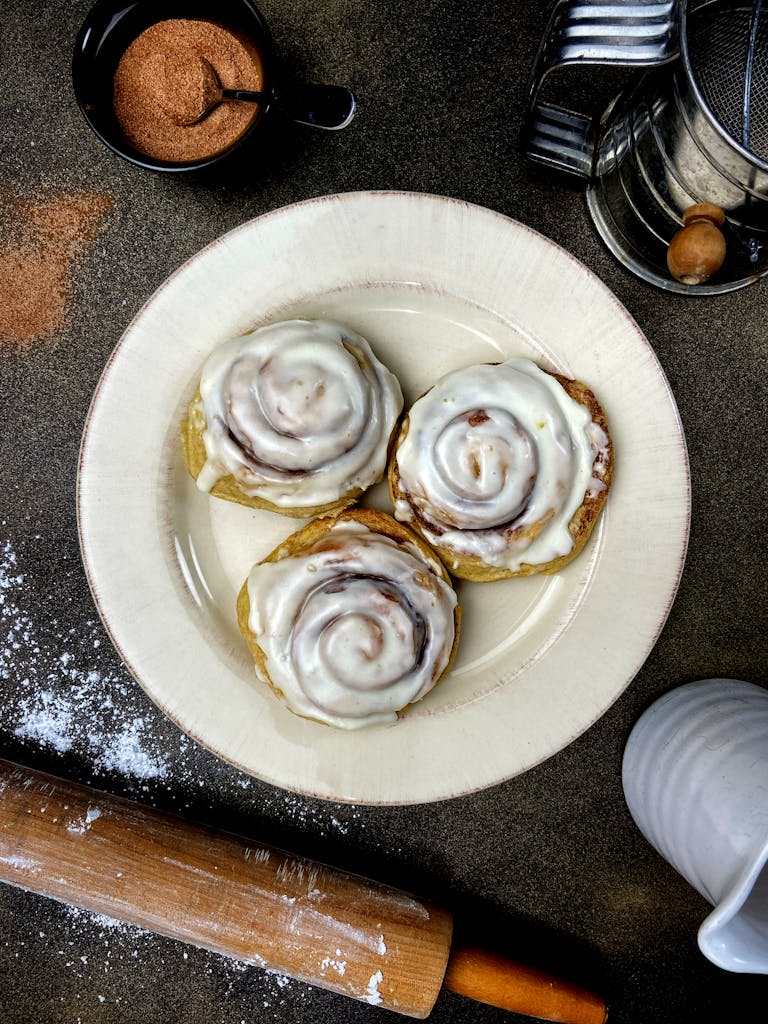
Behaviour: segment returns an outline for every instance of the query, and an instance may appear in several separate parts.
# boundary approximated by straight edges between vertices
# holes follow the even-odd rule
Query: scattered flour
[[[366,818],[356,806],[314,801],[257,782],[209,759],[209,755],[147,707],[147,698],[114,657],[99,621],[90,618],[73,626],[60,611],[71,577],[62,575],[62,590],[51,594],[50,602],[42,606],[36,589],[35,544],[16,550],[10,541],[0,539],[0,692],[4,693],[0,716],[0,732],[29,742],[31,764],[35,747],[62,755],[71,752],[96,777],[107,774],[121,775],[131,787],[151,794],[149,783],[159,780],[168,791],[196,791],[210,783],[219,783],[231,773],[232,792],[250,791],[263,817],[321,836],[363,831]],[[283,1018],[287,1006],[290,1020],[306,1020],[307,1002],[317,990],[276,973],[158,938],[152,933],[106,916],[54,903],[49,912],[58,923],[52,931],[40,932],[36,952],[27,934],[11,949],[6,935],[0,959],[0,975],[4,958],[27,956],[55,958],[77,981],[83,1002],[123,1004],[132,994],[120,989],[128,962],[152,979],[166,963],[168,976],[188,969],[210,976],[212,985],[225,985],[227,996],[240,997],[248,1024]],[[342,976],[348,965],[339,948],[323,965]],[[97,806],[67,827],[88,830],[99,815]],[[378,989],[383,975],[373,974],[366,997],[373,1004],[382,1002]],[[114,967],[116,973],[109,988],[100,988],[100,979],[108,977]],[[16,866],[34,872],[34,862]],[[191,805],[180,800],[179,811]]]
[[[4,863],[20,871],[26,871],[37,875],[40,871],[40,867],[39,863],[29,858],[13,855],[0,857],[0,862]]]
[[[102,811],[96,807],[90,806],[86,813],[85,819],[71,820],[67,826],[67,831],[76,834],[84,834],[91,826],[92,822],[102,816]]]
[[[346,973],[347,962],[346,960],[336,959],[326,956],[321,962],[321,975],[329,968],[342,976]],[[341,956],[341,949],[336,949],[336,956],[337,958]]]
[[[30,698],[19,703],[19,708],[22,716],[21,723],[14,731],[17,736],[34,739],[42,746],[51,747],[61,753],[68,751],[72,744],[72,710],[60,701],[55,693],[50,691],[40,691]],[[23,680],[21,686],[28,685],[28,680]]]
[[[59,594],[52,595],[53,615],[46,607],[35,609],[33,542],[20,558],[10,540],[0,540],[0,684],[4,699],[0,724],[19,739],[57,754],[76,753],[96,777],[109,774],[121,776],[144,792],[150,792],[148,782],[163,781],[167,789],[206,787],[206,781],[201,778],[197,745],[169,725],[164,729],[162,715],[148,715],[146,697],[122,667],[116,668],[110,645],[102,645],[103,629],[95,618],[69,628],[58,620]],[[313,801],[277,788],[263,787],[257,793],[262,814],[303,831],[310,830],[321,837],[332,834],[345,835],[365,828],[364,816],[356,806]],[[252,778],[240,773],[231,784],[247,792],[253,788]]]
[[[371,977],[368,983],[366,1001],[373,1005],[377,1005],[382,1004],[383,1000],[379,990],[379,986],[383,981],[383,974],[379,969]]]
[[[185,735],[166,723],[161,714],[148,714],[146,697],[122,666],[116,666],[110,645],[102,645],[103,629],[97,620],[89,619],[70,627],[60,621],[61,595],[53,593],[50,606],[36,607],[34,544],[42,539],[38,534],[20,556],[10,540],[0,540],[0,685],[5,703],[0,711],[0,741],[3,728],[31,746],[62,754],[75,753],[96,778],[103,775],[120,776],[141,792],[151,792],[149,783],[161,781],[168,790],[205,788],[200,759],[207,757]],[[334,834],[344,836],[365,829],[365,817],[357,806],[316,801],[266,785],[258,790],[259,809],[264,817],[322,837]],[[252,791],[254,780],[240,773],[230,782],[237,790]],[[203,762],[202,769],[215,773],[216,768]],[[179,811],[191,806],[189,801],[179,804]]]
[[[55,926],[40,934],[40,939],[51,942],[55,935],[59,941],[53,948],[54,955],[65,958],[62,965],[87,984],[91,992],[99,993],[99,979],[106,979],[114,969],[118,985],[125,979],[125,964],[130,963],[137,970],[156,975],[158,965],[168,966],[168,972],[198,972],[217,980],[227,998],[240,993],[245,1005],[254,1006],[258,1002],[265,1008],[279,1009],[288,1005],[288,1001],[302,1003],[312,997],[312,989],[276,971],[264,970],[209,952],[174,942],[164,942],[158,953],[157,938],[152,932],[107,916],[60,903],[57,914],[63,918],[63,930]],[[79,936],[86,928],[89,933],[90,956],[78,953]],[[107,998],[97,993],[97,1001],[102,1004]],[[121,996],[115,1002],[122,1002]]]
[[[264,795],[264,805],[279,814],[280,819],[302,828],[310,828],[322,837],[329,834],[348,835],[352,827],[362,831],[365,827],[364,816],[355,804],[341,805],[326,802],[320,803],[309,802],[299,795],[280,790],[273,790]],[[342,814],[346,820],[342,820],[338,815]]]
[[[8,709],[14,735],[63,754],[77,743],[84,747],[95,774],[116,773],[137,780],[163,779],[168,773],[168,756],[150,742],[146,720],[142,714],[126,714],[125,708],[137,703],[135,692],[122,675],[109,670],[100,671],[82,663],[86,650],[95,651],[99,645],[100,626],[93,620],[87,620],[82,631],[56,630],[57,622],[53,620],[48,635],[43,636],[24,607],[24,597],[29,601],[25,574],[19,570],[17,554],[7,539],[0,547],[0,678],[6,689],[15,688],[18,699]],[[120,697],[120,709],[115,706],[114,697]],[[98,711],[98,719],[91,713],[95,707]]]

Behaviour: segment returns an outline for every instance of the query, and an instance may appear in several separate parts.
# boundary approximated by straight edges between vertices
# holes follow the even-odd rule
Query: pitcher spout
[[[739,973],[768,974],[768,837],[753,861],[702,924],[698,932],[698,945],[703,954],[718,966],[726,970]]]

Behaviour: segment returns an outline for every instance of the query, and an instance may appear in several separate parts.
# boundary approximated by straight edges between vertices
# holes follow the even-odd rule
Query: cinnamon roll
[[[293,516],[313,516],[340,511],[384,475],[390,441],[403,403],[398,380],[375,356],[366,340],[347,328],[329,321],[290,320],[265,326],[245,336],[229,340],[214,351],[203,366],[199,389],[180,428],[185,461],[199,488],[224,499]]]
[[[389,465],[389,485],[397,519],[408,523],[436,550],[454,576],[479,582],[560,570],[582,550],[606,500],[613,469],[613,448],[605,415],[593,393],[584,384],[544,370],[528,359],[513,359],[503,363],[474,365],[448,374],[415,402],[403,424]]]
[[[433,689],[450,668],[457,648],[460,625],[460,609],[447,572],[427,545],[407,528],[379,511],[359,509],[309,522],[252,569],[236,601],[239,624],[254,661],[257,673],[295,714],[348,730],[394,722],[398,713]]]

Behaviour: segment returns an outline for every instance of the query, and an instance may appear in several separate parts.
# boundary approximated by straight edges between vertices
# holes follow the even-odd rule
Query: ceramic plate
[[[604,285],[566,252],[525,226],[487,210],[444,198],[407,193],[350,193],[298,203],[246,223],[205,248],[168,279],[130,324],[106,367],[91,406],[82,446],[78,494],[80,536],[86,570],[103,621],[128,668],[160,708],[191,737],[244,771],[283,788],[329,799],[367,803],[425,802],[466,793],[514,776],[563,748],[605,712],[642,666],[665,620],[680,578],[687,541],[690,501],[687,454],[675,402],[655,355],[637,325]],[[585,551],[558,576],[458,586],[465,624],[455,668],[436,690],[392,725],[347,733],[293,716],[257,678],[236,626],[235,597],[250,567],[302,523],[235,505],[198,492],[182,465],[177,426],[194,391],[203,360],[217,343],[268,322],[296,316],[337,318],[368,338],[379,357],[398,375],[408,404],[444,373],[461,366],[523,355],[591,385],[606,410],[615,443],[617,470],[604,514]],[[367,494],[365,502],[391,511],[383,484]]]

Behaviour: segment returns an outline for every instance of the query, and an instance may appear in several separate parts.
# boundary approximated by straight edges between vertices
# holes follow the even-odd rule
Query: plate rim
[[[649,657],[666,623],[678,592],[685,566],[690,536],[692,501],[690,463],[682,419],[669,381],[657,354],[645,334],[625,306],[597,274],[569,251],[547,236],[516,219],[482,205],[444,195],[407,190],[355,190],[321,195],[276,207],[239,224],[208,242],[167,275],[136,312],[125,327],[104,364],[90,401],[83,426],[77,461],[76,497],[76,523],[82,564],[96,610],[113,646],[127,670],[153,703],[182,732],[219,759],[247,775],[277,788],[327,802],[373,806],[408,806],[461,798],[501,784],[527,772],[561,752],[600,720],[625,691]],[[664,386],[679,434],[681,465],[683,471],[685,503],[682,534],[678,560],[665,607],[659,613],[652,635],[648,637],[645,652],[627,675],[623,687],[585,724],[581,723],[557,749],[538,757],[517,771],[507,772],[490,781],[453,787],[452,792],[426,796],[393,798],[349,796],[316,791],[309,785],[289,785],[264,771],[256,771],[210,745],[198,731],[181,722],[144,682],[118,638],[101,600],[87,542],[83,492],[84,469],[93,432],[94,413],[116,362],[130,334],[161,294],[191,266],[238,234],[249,231],[254,225],[305,207],[355,199],[375,201],[381,197],[442,203],[496,219],[516,230],[529,234],[572,263],[610,303],[614,310],[628,323],[636,338],[646,349],[658,378]]]

